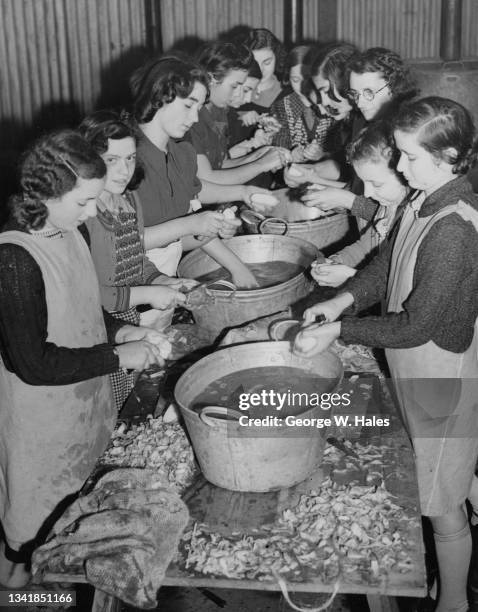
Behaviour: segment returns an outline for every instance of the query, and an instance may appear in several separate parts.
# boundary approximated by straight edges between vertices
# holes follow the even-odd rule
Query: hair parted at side
[[[353,44],[333,42],[325,45],[316,49],[314,58],[311,63],[311,77],[314,78],[320,74],[324,79],[329,81],[330,85],[330,89],[328,93],[329,97],[338,101],[335,95],[335,91],[343,98],[345,98],[349,87],[347,65],[351,58],[359,51]]]
[[[113,110],[100,110],[92,113],[84,118],[79,127],[80,132],[97,152],[101,155],[105,154],[108,150],[109,146],[109,140],[120,140],[126,138],[132,138],[137,142],[140,132],[136,123],[129,114],[125,111],[118,112]],[[137,188],[144,177],[144,171],[137,161],[133,175],[127,187],[128,190],[133,190]]]
[[[438,159],[452,165],[454,174],[464,174],[476,163],[478,154],[475,136],[475,127],[470,113],[464,106],[450,99],[434,96],[430,96],[408,103],[402,107],[393,122],[393,130],[416,134],[419,145]]]
[[[409,68],[400,55],[393,51],[382,47],[373,47],[355,55],[348,63],[348,75],[352,72],[359,74],[370,72],[380,73],[388,84],[393,98],[395,99],[402,100],[410,98],[417,94],[417,87]]]
[[[75,188],[78,178],[89,179],[102,179],[106,173],[106,167],[102,159],[82,135],[76,131],[70,130],[63,130],[48,134],[37,141],[24,153],[20,166],[20,194],[11,198],[9,205],[14,218],[22,228],[37,230],[43,227],[48,216],[48,210],[45,204],[47,200],[60,198]]]
[[[368,161],[375,163],[385,160],[390,168],[395,170],[397,165],[399,156],[396,148],[390,123],[382,120],[377,120],[362,128],[347,148],[347,159],[349,163]]]
[[[222,81],[229,71],[234,70],[240,70],[249,71],[252,65],[253,59],[253,55],[245,45],[228,42],[219,41],[215,41],[204,46],[200,51],[197,57],[199,63],[208,74],[218,81]]]
[[[192,60],[173,56],[165,56],[151,61],[133,73],[130,81],[130,85],[134,100],[133,107],[133,114],[136,121],[141,124],[151,121],[159,108],[174,101],[176,97],[187,98],[191,93],[196,83],[203,84],[208,95],[209,91],[208,77],[204,69]]]
[[[90,114],[83,119],[79,127],[80,132],[99,154],[107,152],[109,139],[116,140],[131,137],[136,141],[140,133],[137,126],[128,113],[111,110],[99,110]]]

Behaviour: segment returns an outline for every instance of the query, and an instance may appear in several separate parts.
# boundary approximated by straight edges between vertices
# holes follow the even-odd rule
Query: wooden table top
[[[227,538],[250,536],[254,538],[264,537],[264,526],[272,524],[282,515],[283,511],[296,505],[302,495],[310,495],[311,491],[317,492],[327,477],[344,486],[356,479],[364,486],[366,477],[378,479],[383,479],[388,492],[394,496],[393,502],[403,510],[404,519],[384,532],[383,536],[391,539],[396,530],[408,546],[407,552],[412,563],[410,571],[388,571],[377,576],[363,571],[363,564],[357,561],[355,568],[348,560],[346,575],[340,577],[339,592],[421,597],[425,592],[425,575],[424,552],[415,469],[411,447],[407,436],[393,409],[389,393],[384,387],[386,381],[374,377],[362,378],[355,374],[343,380],[341,392],[352,389],[354,398],[347,412],[342,408],[334,414],[349,415],[351,421],[358,414],[371,418],[375,415],[390,418],[390,426],[334,426],[327,431],[327,436],[345,437],[362,447],[371,444],[382,454],[380,460],[373,465],[374,477],[370,477],[370,465],[359,471],[328,463],[326,458],[321,466],[305,481],[291,488],[263,493],[244,493],[231,491],[214,486],[201,477],[185,498],[193,521],[206,526],[206,530]],[[268,590],[280,590],[277,581],[209,576],[186,569],[183,560],[170,566],[163,584],[167,585]],[[294,591],[317,592],[331,592],[335,588],[336,579],[325,578],[321,572],[315,573],[308,568],[298,582],[288,580],[288,588]]]

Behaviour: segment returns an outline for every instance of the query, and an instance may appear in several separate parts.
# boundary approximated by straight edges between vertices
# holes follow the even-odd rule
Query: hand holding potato
[[[311,268],[311,274],[315,281],[321,286],[326,286],[337,287],[343,284],[347,280],[356,274],[356,270],[353,268],[344,264],[336,263],[331,260],[328,260],[324,263],[314,263]]]

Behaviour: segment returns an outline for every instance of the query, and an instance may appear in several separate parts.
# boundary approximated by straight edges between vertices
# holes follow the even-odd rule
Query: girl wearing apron
[[[396,170],[396,151],[389,123],[382,121],[376,121],[361,130],[348,149],[348,158],[357,176],[363,183],[365,196],[380,205],[371,220],[363,223],[359,239],[331,256],[326,263],[313,265],[311,274],[319,285],[337,287],[356,274],[378,251],[380,245],[391,230],[403,208],[402,203],[409,190],[401,175]]]
[[[28,565],[33,547],[45,536],[72,496],[79,490],[109,442],[116,414],[108,375],[121,367],[139,370],[159,361],[159,349],[146,340],[150,331],[117,321],[102,312],[98,283],[88,247],[76,227],[96,213],[96,198],[104,187],[105,164],[83,138],[75,132],[65,131],[45,137],[33,146],[24,159],[20,174],[21,195],[12,199],[12,219],[0,237],[0,436],[0,519],[4,538],[0,545],[0,585],[16,588],[23,586],[29,580]]]
[[[440,589],[437,610],[464,612],[468,608],[466,588],[471,555],[471,536],[464,505],[467,498],[475,504],[476,477],[474,473],[478,455],[478,330],[478,199],[464,175],[475,159],[473,122],[467,110],[456,102],[438,97],[430,97],[417,101],[402,109],[394,122],[394,135],[400,158],[397,168],[413,188],[420,190],[418,196],[406,205],[400,224],[382,252],[346,286],[345,292],[306,311],[304,320],[311,323],[317,314],[324,314],[328,322],[322,326],[313,325],[297,336],[296,349],[307,355],[319,352],[340,336],[347,342],[356,342],[386,349],[387,359],[396,390],[400,412],[413,444],[422,513],[430,519],[433,528],[440,575]],[[386,311],[382,317],[344,317],[340,322],[336,321],[345,309],[353,305],[356,313],[381,299],[385,299]]]

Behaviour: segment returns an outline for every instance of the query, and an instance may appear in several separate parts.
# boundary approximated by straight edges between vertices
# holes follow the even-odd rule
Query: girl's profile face
[[[382,73],[378,72],[366,72],[361,74],[350,72],[350,90],[355,97],[355,103],[357,107],[368,122],[376,117],[385,104],[391,101],[393,96],[390,88]]]
[[[455,177],[452,166],[445,162],[439,160],[420,145],[416,134],[395,130],[394,135],[395,143],[401,154],[397,168],[402,174],[411,187],[425,191],[427,195],[431,193],[439,187]]]
[[[115,194],[123,194],[132,177],[136,166],[136,144],[134,138],[130,137],[125,138],[116,140],[112,139],[108,139],[108,148],[106,152],[101,155],[106,165],[107,171],[105,179],[105,190]]]
[[[223,78],[219,81],[213,78],[211,79],[210,94],[210,99],[213,104],[220,108],[226,108],[235,104],[242,98],[242,88],[247,78],[248,74],[246,70],[229,70]]]
[[[274,74],[276,65],[276,56],[271,48],[265,48],[252,51],[254,58],[258,64],[260,68],[262,75],[262,81],[266,81],[272,78]]]
[[[254,77],[248,76],[245,81],[241,88],[240,94],[234,96],[230,106],[234,108],[238,108],[244,104],[247,104],[251,102],[253,94],[259,82],[259,79]]]
[[[339,121],[345,119],[349,114],[352,109],[352,107],[348,99],[341,96],[334,87],[333,89],[334,97],[338,99],[336,100],[330,97],[331,89],[332,86],[329,80],[324,77],[321,71],[315,76],[311,78],[317,93],[320,97],[322,106],[327,114]]]
[[[96,199],[104,189],[105,179],[84,179],[79,177],[74,188],[70,191],[59,198],[50,199],[45,202],[48,211],[48,215],[45,227],[57,229],[65,231],[70,231],[76,228],[90,217],[96,216]]]
[[[301,89],[302,84],[303,80],[302,69],[302,65],[298,63],[298,65],[291,67],[289,74],[289,78],[291,86],[293,90],[296,94],[301,96],[303,95]]]
[[[397,205],[403,198],[405,194],[404,186],[396,172],[388,166],[388,159],[381,156],[375,160],[358,160],[352,164],[357,175],[364,182],[364,196],[372,199],[385,206]]]
[[[185,134],[198,119],[198,113],[204,104],[207,92],[205,87],[202,83],[196,82],[191,92],[187,98],[181,98],[177,96],[171,103],[163,105],[157,112],[159,127],[169,138],[183,138]]]

